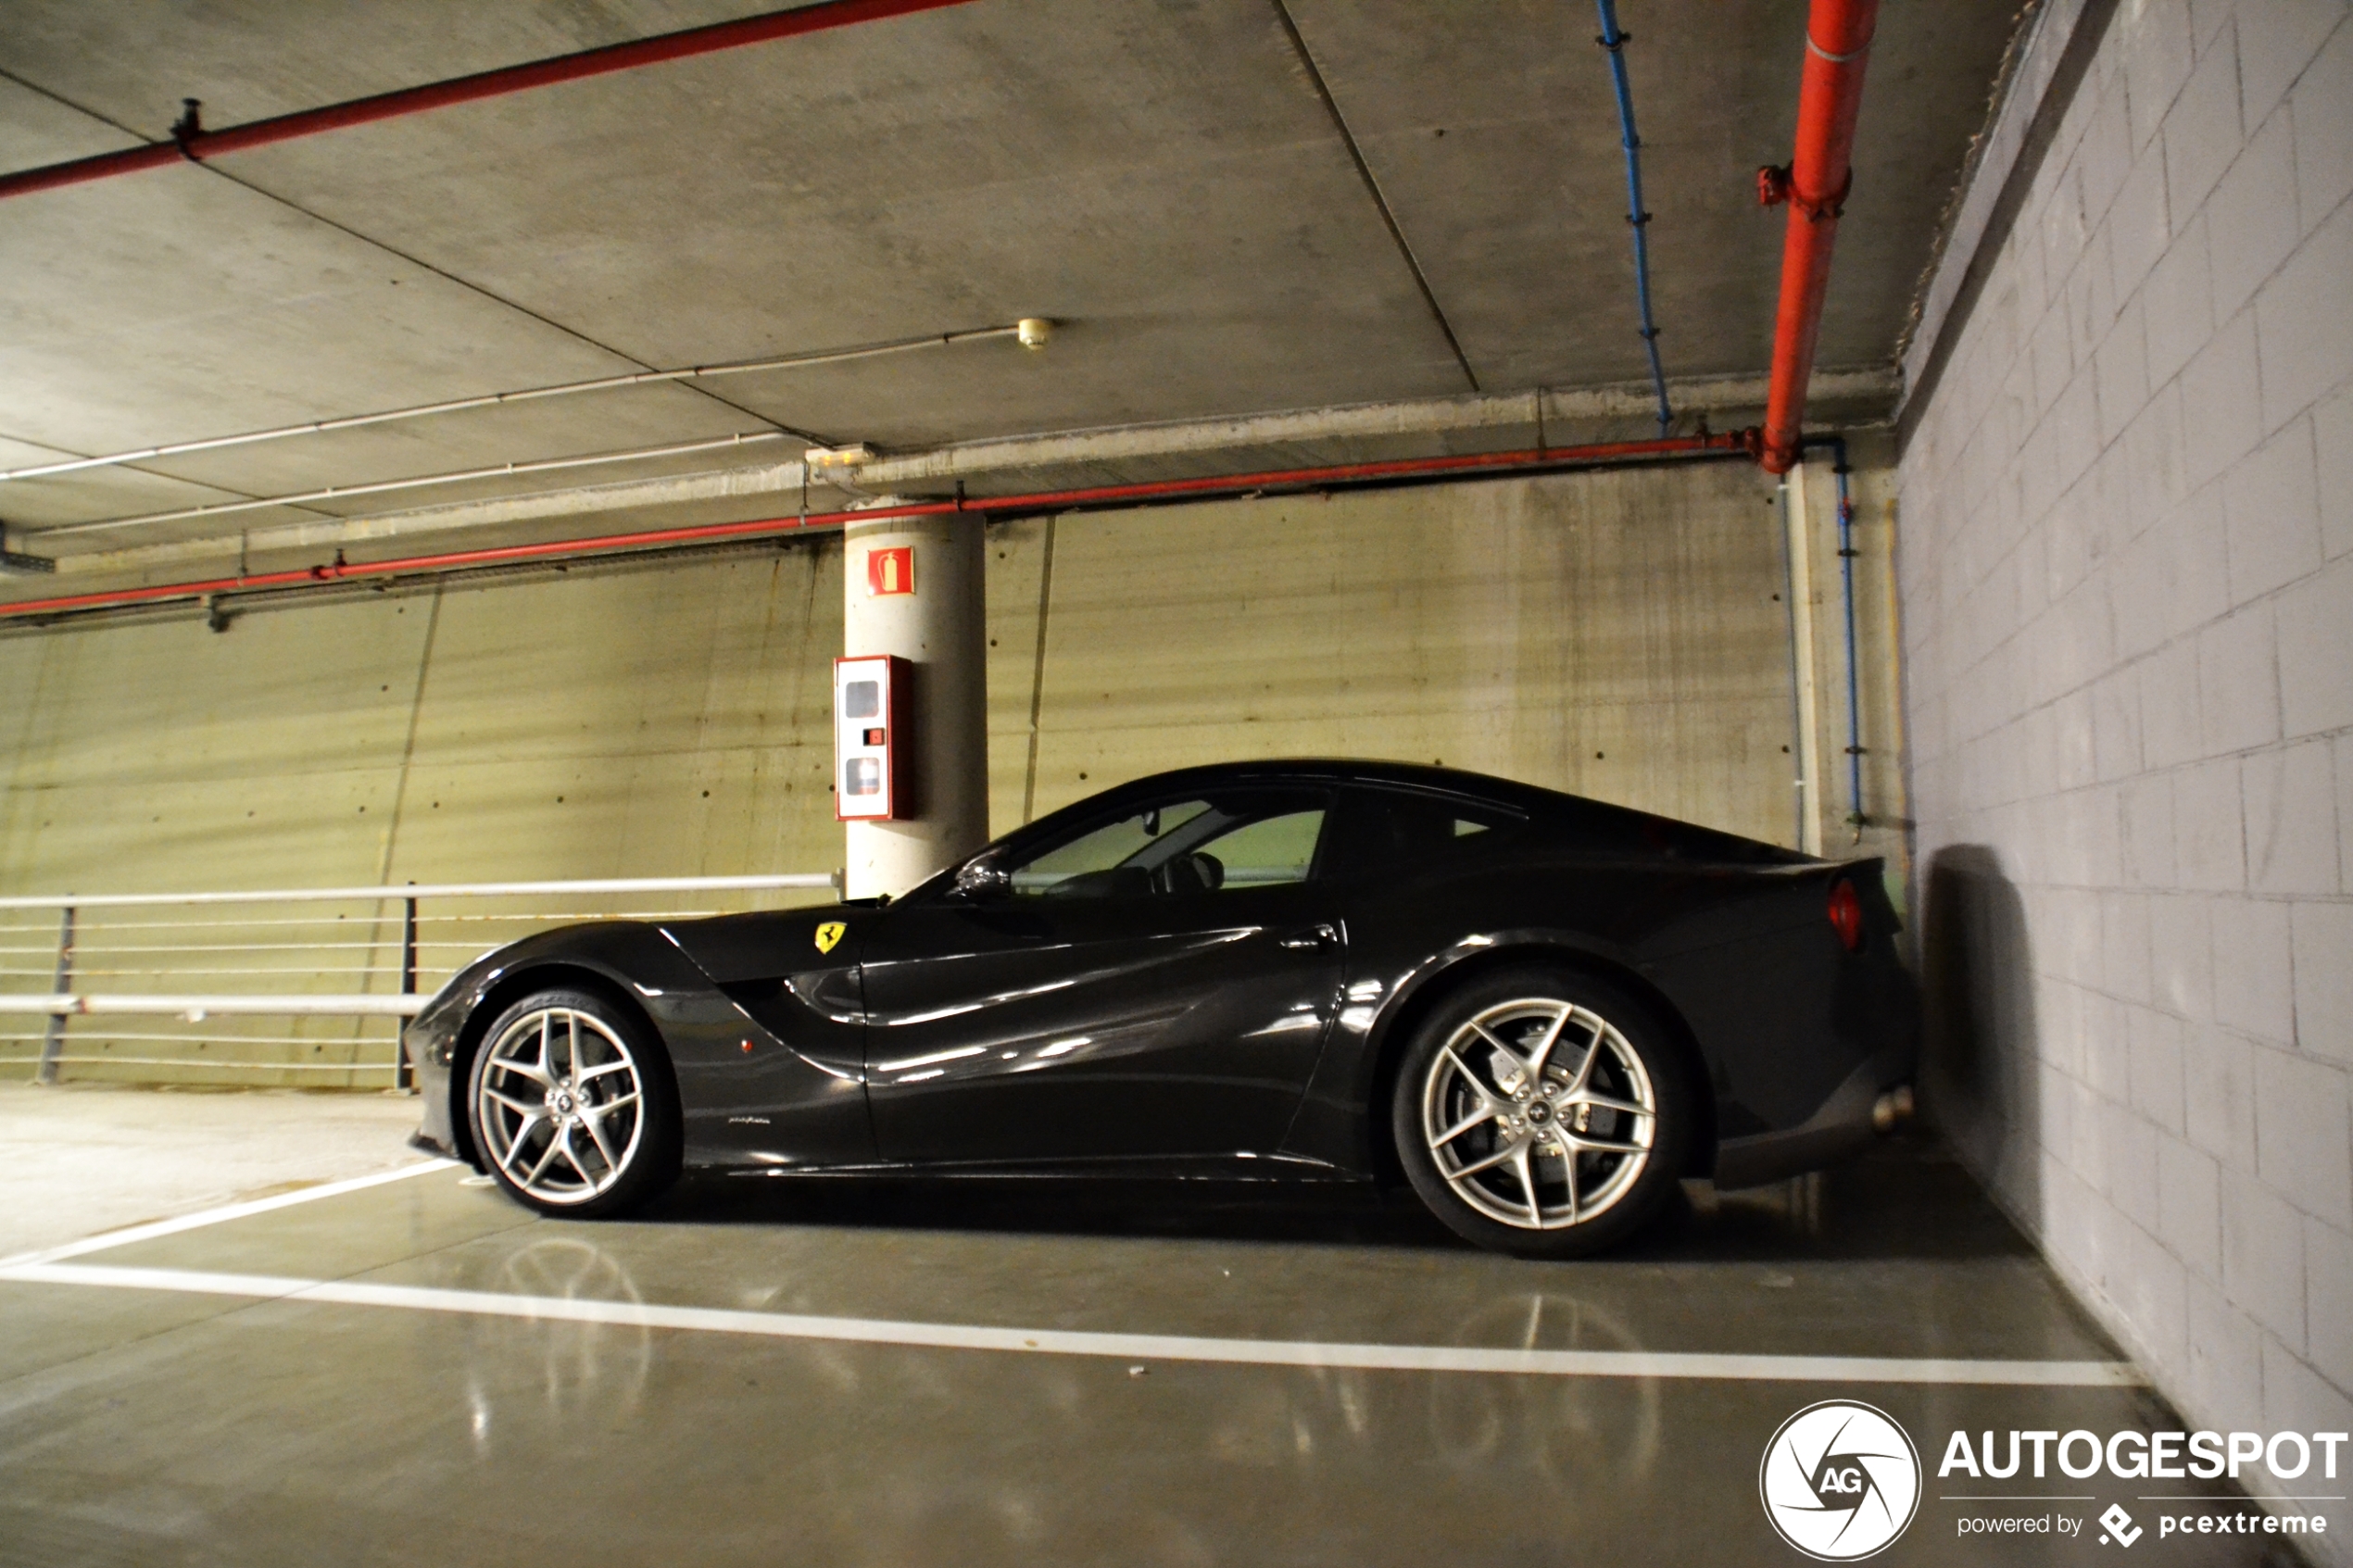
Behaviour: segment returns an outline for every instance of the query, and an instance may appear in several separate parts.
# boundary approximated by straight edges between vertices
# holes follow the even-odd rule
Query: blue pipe
[[[1862,794],[1857,646],[1854,582],[1855,551],[1852,542],[1853,504],[1850,495],[1848,454],[1843,436],[1806,441],[1805,445],[1828,445],[1833,450],[1836,484],[1844,622],[1848,734],[1847,755],[1850,790],[1850,822],[1858,841],[1865,820]]]
[[[1642,200],[1639,155],[1640,143],[1622,47],[1630,38],[1619,28],[1615,13],[1614,0],[1596,0],[1603,34],[1596,40],[1609,56],[1626,158],[1629,207],[1628,218],[1632,232],[1641,328],[1657,402],[1656,420],[1663,435],[1673,421],[1657,345],[1658,330],[1654,320],[1645,230],[1650,218]]]

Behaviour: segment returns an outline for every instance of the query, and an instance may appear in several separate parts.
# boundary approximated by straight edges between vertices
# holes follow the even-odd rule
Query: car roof
[[[1528,808],[1575,800],[1579,797],[1495,776],[1441,766],[1362,759],[1309,758],[1247,760],[1194,766],[1139,778],[1104,792],[1105,797],[1131,792],[1156,793],[1165,788],[1253,783],[1352,783],[1382,784],[1441,791]]]
[[[1599,845],[1611,844],[1636,854],[1657,854],[1680,859],[1771,863],[1806,862],[1813,858],[1761,841],[1627,807],[1466,770],[1378,759],[1312,758],[1259,759],[1195,766],[1136,779],[1079,801],[1029,826],[1066,820],[1065,813],[1177,789],[1251,784],[1372,784],[1443,793],[1510,808],[1536,819],[1547,831]]]
[[[1130,780],[1073,801],[997,837],[992,850],[1021,852],[1026,846],[1060,834],[1092,813],[1175,789],[1211,788],[1239,784],[1366,784],[1433,791],[1491,803],[1526,813],[1547,834],[1645,858],[1766,865],[1804,864],[1814,858],[1770,844],[1629,808],[1465,770],[1366,759],[1306,758],[1261,759],[1191,766]],[[958,869],[951,865],[905,896],[912,898],[938,891],[951,881]]]

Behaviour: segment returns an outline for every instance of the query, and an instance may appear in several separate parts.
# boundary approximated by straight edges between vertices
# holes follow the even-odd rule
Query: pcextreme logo
[[[1910,1437],[1897,1423],[1875,1407],[1849,1400],[1825,1400],[1805,1408],[1784,1422],[1767,1445],[1759,1474],[1760,1498],[1772,1526],[1792,1548],[1820,1562],[1851,1562],[1872,1556],[1897,1539],[1912,1521],[1921,1497],[1921,1464]]]

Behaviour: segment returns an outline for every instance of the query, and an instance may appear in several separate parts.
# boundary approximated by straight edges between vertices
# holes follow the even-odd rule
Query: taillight
[[[1827,916],[1842,943],[1849,952],[1858,952],[1862,947],[1864,933],[1862,906],[1857,892],[1849,881],[1841,878],[1832,884],[1828,897]]]

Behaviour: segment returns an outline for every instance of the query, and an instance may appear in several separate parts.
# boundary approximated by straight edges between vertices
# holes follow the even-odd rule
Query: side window
[[[1117,875],[1136,856],[1149,852],[1164,835],[1177,831],[1210,809],[1206,800],[1193,799],[1161,804],[1098,823],[1012,869],[1012,889],[1016,896],[1101,896],[1151,893],[1148,872],[1137,866],[1134,877]]]
[[[1333,851],[1334,872],[1345,875],[1378,875],[1431,869],[1488,855],[1518,836],[1526,818],[1507,809],[1458,798],[1405,790],[1363,787],[1351,790],[1345,799],[1343,824]]]
[[[1328,804],[1319,792],[1246,789],[1162,801],[1095,822],[1010,867],[1012,895],[1017,897],[1151,897],[1302,882],[1311,874]]]
[[[1214,858],[1222,872],[1221,886],[1233,887],[1302,883],[1308,880],[1326,813],[1320,807],[1256,819],[1204,841],[1198,852]]]

